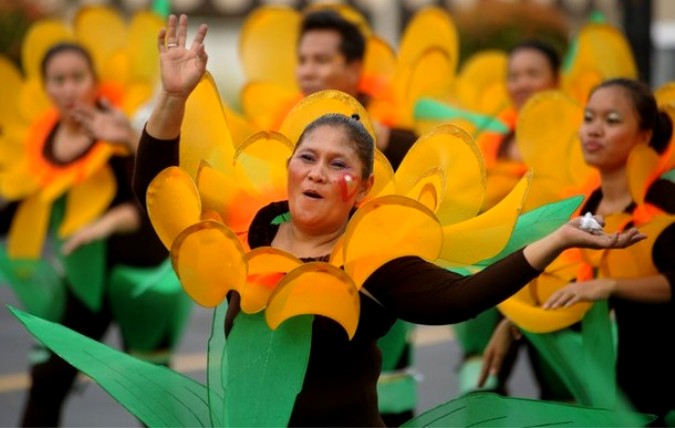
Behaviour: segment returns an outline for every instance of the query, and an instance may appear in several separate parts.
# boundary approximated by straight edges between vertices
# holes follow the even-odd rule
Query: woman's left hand
[[[546,302],[541,306],[545,309],[567,308],[579,302],[591,302],[606,299],[611,296],[616,285],[616,281],[611,279],[604,278],[575,283],[571,283],[564,287],[553,292]]]

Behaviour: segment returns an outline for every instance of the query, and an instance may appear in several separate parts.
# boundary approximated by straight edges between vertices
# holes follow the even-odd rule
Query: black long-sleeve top
[[[466,320],[493,306],[513,294],[539,274],[526,260],[521,249],[479,273],[466,277],[453,273],[415,256],[397,258],[378,268],[366,281],[363,286],[375,299],[360,293],[360,315],[358,327],[353,339],[349,340],[343,328],[331,319],[320,316],[314,317],[310,356],[303,387],[297,398],[289,425],[294,426],[385,426],[378,412],[376,386],[381,364],[381,355],[376,343],[389,329],[397,318],[420,324],[448,324]],[[178,140],[156,140],[144,132],[141,138],[134,177],[134,188],[140,200],[145,204],[145,193],[150,180],[165,167],[178,164]],[[249,232],[249,243],[252,248],[270,245],[278,229],[271,221],[279,215],[288,212],[288,202],[276,202],[262,209],[253,220]],[[236,294],[229,302],[227,319],[232,320],[240,310]]]

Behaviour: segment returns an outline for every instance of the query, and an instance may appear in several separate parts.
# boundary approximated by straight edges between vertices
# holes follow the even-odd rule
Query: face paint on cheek
[[[349,200],[358,192],[358,188],[359,184],[358,178],[348,173],[346,173],[339,177],[335,182],[340,189],[341,194],[342,198],[345,202]]]

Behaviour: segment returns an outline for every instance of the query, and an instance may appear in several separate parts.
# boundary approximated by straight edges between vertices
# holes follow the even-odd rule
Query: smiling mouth
[[[304,197],[305,196],[314,199],[322,199],[323,197],[319,194],[317,192],[311,191],[307,191],[303,192]]]

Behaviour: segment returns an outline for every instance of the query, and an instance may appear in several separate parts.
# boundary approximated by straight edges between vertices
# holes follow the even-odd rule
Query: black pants
[[[54,427],[60,425],[61,412],[65,400],[72,387],[78,373],[77,369],[49,350],[49,356],[46,361],[33,365],[30,373],[31,385],[22,415],[21,426],[31,426]],[[112,321],[112,317],[109,306],[104,301],[102,309],[98,312],[93,312],[81,303],[68,289],[64,314],[62,324],[71,329],[95,340],[101,340]]]

